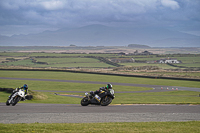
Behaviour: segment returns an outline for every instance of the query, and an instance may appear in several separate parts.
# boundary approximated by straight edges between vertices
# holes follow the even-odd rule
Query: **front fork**
[[[17,94],[15,92],[10,98],[9,102],[10,104],[13,99]]]

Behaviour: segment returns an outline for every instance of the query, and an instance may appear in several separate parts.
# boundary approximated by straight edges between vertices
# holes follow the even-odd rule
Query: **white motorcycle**
[[[25,99],[25,91],[20,89],[18,91],[18,87],[17,89],[16,87],[15,92],[12,96],[10,95],[8,100],[7,100],[6,104],[8,107],[11,103],[13,107],[14,106],[20,101],[20,100]]]

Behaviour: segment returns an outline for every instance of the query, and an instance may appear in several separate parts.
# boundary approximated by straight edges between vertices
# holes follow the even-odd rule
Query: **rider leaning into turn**
[[[101,94],[102,91],[108,92],[109,91],[109,89],[112,89],[112,85],[111,84],[107,84],[107,86],[106,87],[100,87],[99,90],[97,90],[94,92],[92,91],[90,92],[91,96],[95,96],[95,97],[93,97],[93,99],[96,99],[97,102],[99,103],[100,102],[100,96],[98,96],[98,94]],[[91,98],[92,98],[92,97]]]
[[[112,89],[112,84],[107,84],[106,87],[100,87],[99,90],[94,91],[96,92],[91,91],[90,94],[93,95],[98,94],[103,91],[109,91],[109,89]]]
[[[11,98],[13,94],[17,91],[19,91],[19,89],[24,90],[25,94],[25,96],[27,95],[28,91],[28,86],[29,85],[25,84],[21,87],[15,88],[18,90],[14,90],[12,94],[10,95],[10,99]],[[22,101],[25,100],[25,97],[22,99]]]

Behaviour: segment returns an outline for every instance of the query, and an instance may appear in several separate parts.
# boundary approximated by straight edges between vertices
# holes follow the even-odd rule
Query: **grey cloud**
[[[169,7],[174,10],[180,8],[179,4],[177,4],[179,3],[173,0],[161,0],[162,5],[168,7]]]
[[[9,25],[47,25],[60,28],[69,26],[74,25],[81,25],[90,24],[94,23],[123,25],[127,23],[133,25],[152,25],[169,26],[174,25],[174,26],[187,24],[189,23],[193,25],[199,25],[200,15],[199,17],[200,4],[199,0],[193,0],[192,2],[189,0],[13,0],[0,0],[0,26]]]

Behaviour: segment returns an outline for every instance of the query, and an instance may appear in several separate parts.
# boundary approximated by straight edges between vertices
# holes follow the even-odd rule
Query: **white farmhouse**
[[[161,59],[157,62],[162,63],[171,63],[169,64],[176,63],[182,63],[176,59],[168,58],[170,59]]]

